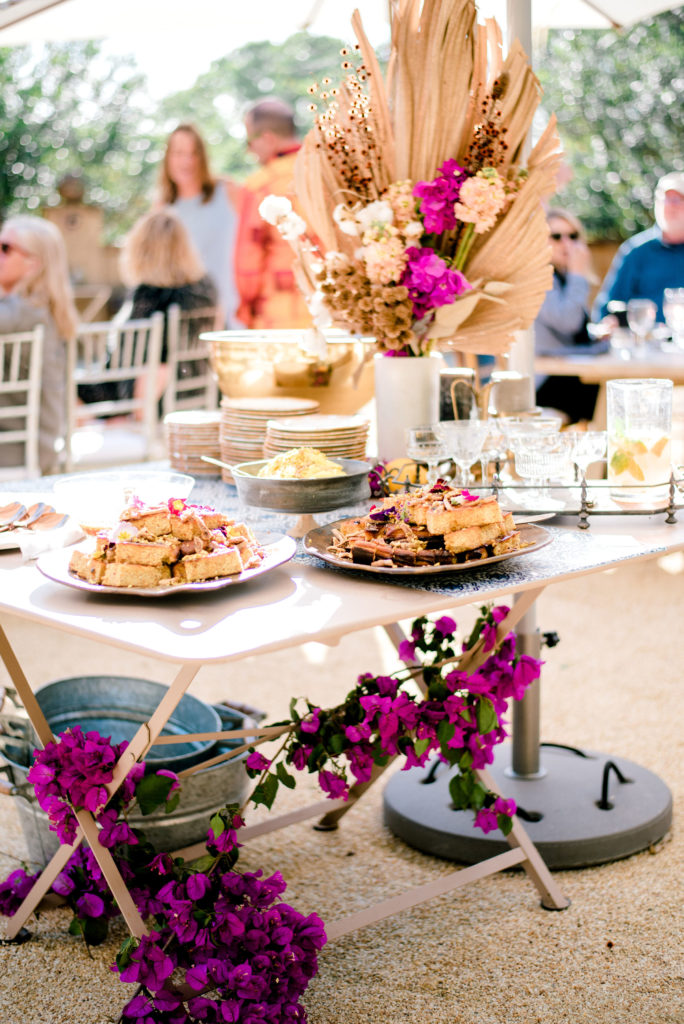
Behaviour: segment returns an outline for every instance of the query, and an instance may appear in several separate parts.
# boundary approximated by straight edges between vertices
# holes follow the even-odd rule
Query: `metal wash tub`
[[[164,685],[146,680],[114,676],[90,676],[60,680],[46,685],[37,692],[36,697],[53,732],[57,734],[78,723],[84,731],[95,730],[115,743],[131,739],[140,724],[148,719],[167,689]],[[131,827],[144,829],[149,840],[160,850],[173,850],[204,839],[211,815],[224,804],[243,801],[249,781],[241,755],[225,763],[197,771],[182,781],[181,799],[175,811],[168,815],[161,810],[145,817],[136,813],[129,816]],[[245,741],[182,741],[182,733],[214,732],[255,726],[262,713],[254,711],[255,719],[243,711],[220,705],[209,705],[186,693],[181,700],[164,729],[162,734],[179,734],[179,744],[153,746],[145,761],[151,769],[165,768],[178,772],[240,744]],[[36,742],[32,728],[26,720],[3,715],[6,735],[0,735],[0,754],[5,763],[0,768],[9,778],[27,844],[30,861],[43,866],[59,846],[55,833],[49,830],[47,817],[37,805],[31,785],[26,780]]]

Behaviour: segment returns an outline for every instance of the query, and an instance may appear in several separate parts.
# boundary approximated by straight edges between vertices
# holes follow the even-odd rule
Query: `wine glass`
[[[646,339],[655,322],[657,307],[651,299],[635,298],[629,300],[627,304],[627,319],[628,325],[635,338],[635,355],[644,354]]]
[[[502,471],[508,459],[508,436],[502,423],[496,419],[487,420],[488,428],[480,458],[483,485],[488,482],[488,467],[490,463],[494,462],[494,472],[492,478],[493,485],[499,487],[503,485]]]
[[[684,349],[684,288],[666,288],[664,292],[663,311],[666,323],[672,332],[672,340],[678,347]]]
[[[470,478],[470,466],[479,459],[489,427],[488,421],[474,420],[443,421],[437,425],[437,430],[446,445],[446,449],[456,465],[456,485],[462,488],[466,487]]]
[[[417,462],[421,462],[427,464],[427,482],[431,487],[439,477],[439,464],[448,457],[448,452],[445,444],[437,429],[437,426],[421,426],[406,429],[405,434],[407,456]]]
[[[570,437],[572,444],[571,457],[578,474],[578,478],[585,478],[589,465],[594,462],[603,460],[606,454],[607,440],[607,432],[590,430],[584,431],[577,430],[575,431],[566,431],[566,436]]]

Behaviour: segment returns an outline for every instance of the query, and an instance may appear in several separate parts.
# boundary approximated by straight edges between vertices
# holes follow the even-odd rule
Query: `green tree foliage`
[[[149,202],[150,183],[159,154],[144,126],[153,127],[138,101],[143,98],[144,77],[135,71],[131,59],[102,56],[100,45],[89,41],[32,48],[0,48],[0,216],[35,210],[58,201],[57,184],[67,172],[80,174],[84,179],[86,201],[102,206],[120,228],[130,224]]]
[[[623,239],[653,224],[653,193],[658,178],[672,169],[684,170],[683,128],[684,72],[684,6],[622,31],[550,31],[544,52],[535,57],[536,70],[544,89],[543,110],[556,113],[566,160],[574,176],[557,197],[558,203],[570,209],[582,220],[592,238]]]
[[[170,131],[178,122],[191,121],[197,125],[211,148],[212,164],[216,171],[240,178],[255,168],[255,161],[246,153],[242,116],[246,106],[267,96],[276,96],[290,103],[295,109],[298,126],[303,135],[311,125],[310,98],[307,91],[310,84],[328,76],[336,83],[342,76],[340,51],[345,42],[326,36],[312,36],[300,31],[280,44],[265,42],[250,43],[213,62],[209,70],[198,78],[191,88],[168,97],[160,106],[160,117],[165,131]]]

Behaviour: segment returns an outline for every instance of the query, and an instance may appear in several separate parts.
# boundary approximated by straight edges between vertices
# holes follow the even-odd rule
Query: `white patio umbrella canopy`
[[[370,37],[386,31],[388,16],[388,0],[287,0],[262,0],[251,5],[242,5],[237,13],[236,4],[220,0],[194,0],[189,8],[186,0],[166,0],[163,6],[148,0],[116,0],[115,4],[103,0],[11,0],[0,4],[1,45],[18,45],[24,42],[92,38],[134,37],[177,33],[192,36],[222,32],[227,52],[247,39],[282,38],[303,27],[309,27],[315,32],[347,37],[352,12],[356,7],[360,10]],[[523,7],[531,8],[533,25],[542,27],[604,28],[612,26],[626,26],[678,5],[657,0],[521,0]],[[478,5],[486,15],[506,6],[504,0],[484,0]]]

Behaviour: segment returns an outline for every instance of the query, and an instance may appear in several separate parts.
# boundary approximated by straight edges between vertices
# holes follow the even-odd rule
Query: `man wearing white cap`
[[[657,304],[657,320],[664,321],[662,306],[664,288],[684,287],[684,172],[671,172],[659,180],[655,192],[655,225],[625,241],[618,250],[594,303],[591,319],[598,320],[606,315],[608,303],[612,301],[627,302],[632,298],[649,298]]]

